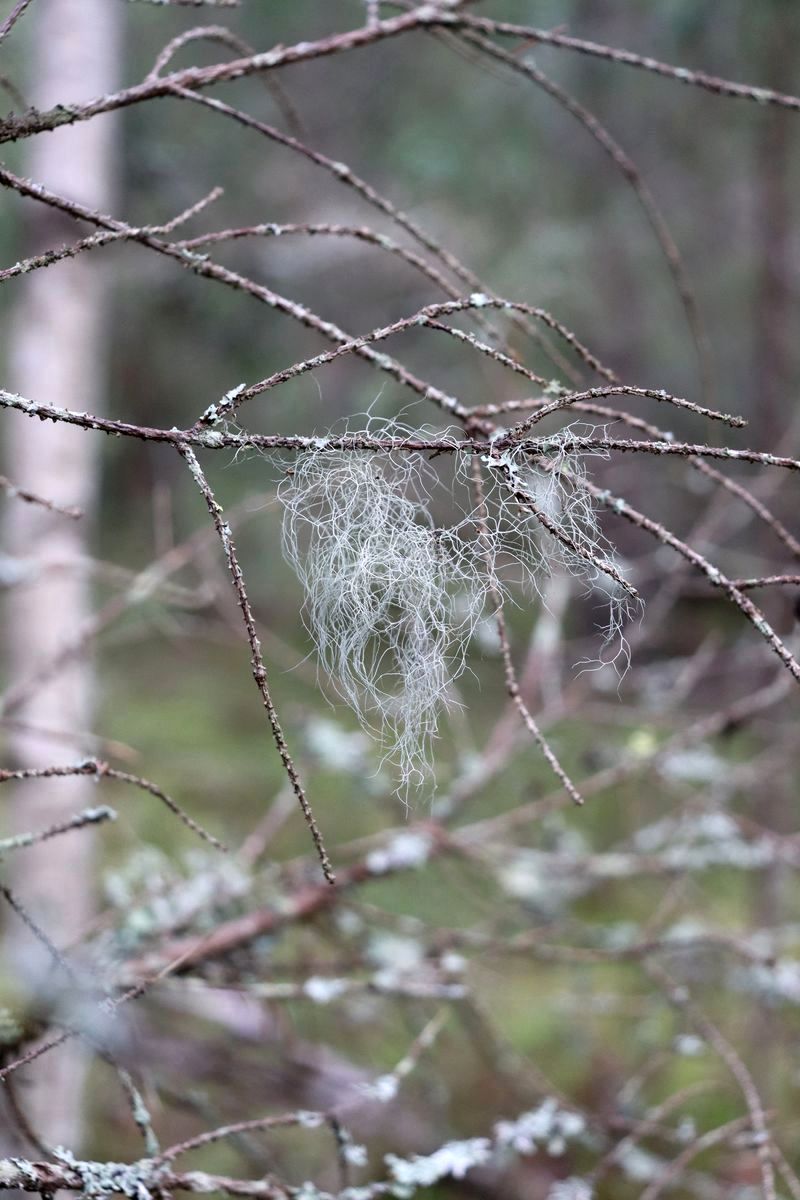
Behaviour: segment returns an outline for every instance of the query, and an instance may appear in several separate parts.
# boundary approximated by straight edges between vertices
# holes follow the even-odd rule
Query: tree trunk
[[[98,474],[99,440],[66,425],[43,424],[11,413],[5,414],[6,473],[14,483],[57,502],[78,506],[88,514],[79,522],[16,499],[7,501],[5,544],[14,566],[16,582],[8,594],[6,637],[7,681],[15,689],[57,656],[89,619],[91,599],[85,560],[90,551],[91,515]],[[38,401],[90,411],[102,408],[105,383],[105,271],[101,260],[87,256],[33,273],[19,288],[6,346],[10,388]],[[104,0],[36,0],[11,37],[31,36],[29,97],[38,107],[73,102],[112,90],[116,84],[121,4]],[[25,850],[8,862],[6,878],[23,905],[56,946],[66,948],[81,935],[92,913],[92,836],[88,828]],[[66,662],[15,709],[7,747],[15,764],[40,766],[77,761],[93,750],[84,733],[92,728],[93,668],[88,655]],[[111,206],[114,117],[104,116],[38,137],[28,144],[25,173],[59,192],[106,211]],[[25,1070],[24,1109],[31,1125],[47,1142],[77,1148],[80,1138],[85,1056],[75,1040]],[[6,797],[12,830],[37,829],[95,802],[92,781],[79,777],[21,783]],[[46,950],[8,907],[5,913],[7,967],[24,988],[38,978],[40,989],[53,965]],[[31,247],[54,246],[77,236],[58,213],[31,203],[27,213]],[[75,740],[54,739],[51,730],[78,731]]]

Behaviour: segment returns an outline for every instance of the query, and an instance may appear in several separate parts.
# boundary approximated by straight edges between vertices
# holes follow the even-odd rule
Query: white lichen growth
[[[417,938],[381,931],[374,934],[369,940],[366,950],[369,961],[378,968],[384,968],[396,974],[413,971],[423,960],[425,952],[424,946]]]
[[[773,841],[767,836],[747,837],[731,815],[721,810],[710,809],[703,812],[686,814],[679,818],[665,818],[638,831],[633,840],[638,851],[651,854],[659,850],[663,862],[672,869],[703,870],[717,866],[751,870],[759,869],[778,859],[779,854]]]
[[[664,1160],[652,1154],[639,1146],[630,1143],[623,1145],[616,1157],[616,1162],[627,1178],[636,1183],[647,1183],[653,1180],[664,1172]]]
[[[160,1190],[160,1167],[153,1160],[145,1159],[132,1163],[86,1161],[80,1160],[68,1149],[57,1147],[53,1152],[53,1157],[79,1179],[81,1184],[81,1194],[85,1197],[103,1197],[116,1194],[129,1197],[133,1200],[151,1200],[152,1196]]]
[[[673,1046],[676,1053],[684,1057],[696,1057],[704,1053],[706,1046],[705,1042],[699,1036],[692,1034],[680,1034],[674,1039]]]
[[[331,770],[351,774],[357,774],[373,769],[369,760],[370,740],[362,731],[349,731],[334,721],[314,715],[306,724],[305,735],[307,746],[321,765]]]
[[[547,1195],[547,1200],[592,1200],[594,1193],[591,1185],[579,1178],[574,1176],[554,1183]]]
[[[732,982],[744,990],[756,994],[770,1004],[787,1003],[795,1006],[800,1005],[800,961],[786,958],[780,958],[770,965],[758,965],[735,972]]]
[[[376,1101],[382,1104],[386,1104],[395,1099],[399,1090],[399,1081],[396,1075],[390,1074],[384,1074],[373,1081],[360,1084],[359,1091],[365,1097]]]
[[[319,976],[313,976],[305,981],[303,988],[304,994],[316,1004],[326,1005],[338,999],[350,990],[349,981]]]
[[[392,871],[420,867],[428,861],[433,847],[432,839],[426,834],[418,832],[402,832],[394,837],[385,847],[371,851],[366,858],[366,866],[372,874],[379,875]]]
[[[555,1099],[548,1097],[538,1108],[522,1114],[514,1120],[497,1122],[494,1132],[497,1148],[511,1150],[520,1155],[527,1156],[534,1155],[539,1147],[544,1147],[549,1155],[557,1156],[563,1153],[569,1141],[577,1138],[584,1133],[586,1125],[584,1118],[578,1113],[560,1108]]]
[[[166,932],[181,929],[210,927],[219,915],[232,913],[251,885],[250,875],[234,857],[213,857],[202,849],[191,849],[177,862],[155,846],[145,844],[121,866],[106,873],[103,880],[106,899],[120,918],[113,940],[126,949]]]
[[[443,1179],[450,1177],[458,1179],[463,1178],[470,1169],[490,1161],[492,1147],[488,1138],[480,1137],[447,1143],[428,1156],[414,1156],[409,1159],[403,1159],[391,1154],[385,1156],[385,1162],[396,1185],[392,1193],[397,1196],[412,1195],[417,1188],[432,1186]]]
[[[468,645],[498,596],[510,597],[516,583],[536,592],[553,566],[580,578],[588,591],[600,591],[608,602],[604,645],[617,644],[613,660],[627,661],[621,631],[630,596],[598,523],[595,502],[585,485],[585,457],[593,451],[575,426],[545,438],[493,445],[482,459],[486,497],[486,510],[476,511],[472,485],[473,451],[459,449],[456,434],[434,434],[447,450],[434,467],[420,451],[375,447],[375,440],[431,438],[431,432],[408,429],[397,422],[368,419],[366,429],[348,436],[370,443],[366,448],[335,448],[332,438],[311,438],[292,463],[278,494],[283,507],[283,550],[305,590],[304,622],[315,642],[321,664],[340,695],[353,707],[364,727],[378,737],[386,757],[396,766],[403,794],[430,778],[431,751],[442,709],[453,703],[453,685],[465,669]],[[434,514],[446,506],[451,518],[445,526],[437,524]],[[449,465],[439,473],[442,457]]]
[[[501,1165],[510,1156],[532,1156],[542,1147],[551,1155],[562,1154],[568,1141],[580,1138],[585,1132],[585,1121],[579,1114],[561,1108],[553,1098],[547,1098],[537,1109],[522,1114],[514,1120],[502,1121],[495,1125],[492,1138],[476,1137],[447,1143],[429,1155],[403,1159],[391,1154],[384,1156],[393,1184],[390,1194],[402,1198],[411,1197],[420,1188],[430,1187],[447,1178],[461,1179],[473,1168],[495,1162]],[[563,1200],[591,1200],[592,1190],[578,1180],[568,1182],[582,1186],[551,1194]]]
[[[356,1167],[364,1167],[368,1165],[368,1155],[367,1148],[362,1144],[354,1142],[351,1137],[346,1131],[342,1131],[341,1136],[342,1140],[341,1151],[343,1159],[350,1165]]]
[[[292,478],[280,490],[285,512],[283,550],[305,587],[307,625],[316,642],[320,659],[338,691],[358,714],[364,726],[374,731],[398,768],[403,786],[424,782],[441,707],[464,664],[464,646],[484,605],[478,561],[454,529],[436,530],[428,510],[421,466],[417,455],[311,450],[297,457]]]

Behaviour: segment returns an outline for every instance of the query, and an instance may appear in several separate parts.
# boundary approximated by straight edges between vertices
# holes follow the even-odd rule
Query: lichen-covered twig
[[[184,459],[205,501],[221,542],[241,612],[251,653],[252,673],[261,696],[275,743],[289,781],[310,831],[325,878],[329,884],[334,884],[336,880],[321,834],[296,767],[290,754],[270,691],[267,673],[244,579],[229,524],[223,519],[222,512],[194,453],[189,446],[178,446],[179,451]]]

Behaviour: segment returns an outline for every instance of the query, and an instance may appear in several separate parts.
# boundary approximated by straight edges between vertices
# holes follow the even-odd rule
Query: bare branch
[[[311,834],[324,875],[330,885],[336,884],[336,879],[322,837],[287,745],[270,692],[267,673],[243,576],[229,524],[222,518],[222,512],[192,450],[187,445],[179,445],[178,450],[185,461],[205,501],[221,542],[241,611],[250,650],[253,676],[261,696],[276,746],[288,778]]]

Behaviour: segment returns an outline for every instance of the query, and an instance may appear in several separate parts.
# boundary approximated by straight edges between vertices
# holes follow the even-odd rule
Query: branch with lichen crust
[[[222,517],[222,508],[218,503],[193,451],[188,446],[179,445],[177,449],[186,462],[190,472],[205,501],[221,542],[241,611],[251,652],[252,673],[261,696],[279,755],[312,837],[325,878],[329,884],[334,885],[336,880],[321,834],[295,765],[290,755],[283,731],[270,692],[267,673],[244,579],[239,562],[230,526]]]

